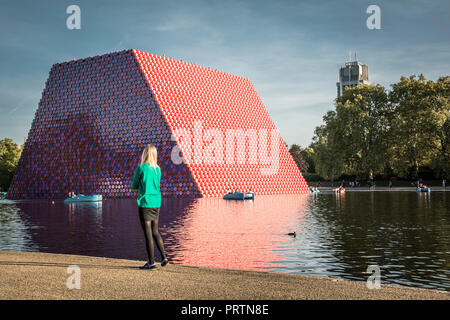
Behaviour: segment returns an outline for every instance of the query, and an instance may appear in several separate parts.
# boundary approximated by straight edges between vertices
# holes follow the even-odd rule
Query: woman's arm
[[[134,176],[132,180],[131,187],[132,191],[134,191],[138,190],[139,186],[140,175],[141,175],[140,167],[138,167],[135,172]]]

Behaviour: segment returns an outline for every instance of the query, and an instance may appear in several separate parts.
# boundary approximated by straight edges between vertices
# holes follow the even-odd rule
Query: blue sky
[[[332,108],[335,97],[338,69],[348,58],[349,50],[357,53],[358,59],[369,66],[369,80],[387,87],[402,76],[422,73],[429,79],[436,80],[439,76],[450,75],[450,2],[417,0],[405,1],[324,0],[298,1],[148,1],[61,1],[34,1],[0,0],[0,138],[9,137],[21,144],[27,135],[51,67],[54,63],[131,48],[168,56],[245,77],[250,79],[286,142],[308,146],[316,126],[322,124],[322,116]],[[76,3],[81,9],[81,30],[68,30],[66,26],[66,7]],[[381,30],[369,30],[366,26],[366,8],[373,3],[381,8]]]

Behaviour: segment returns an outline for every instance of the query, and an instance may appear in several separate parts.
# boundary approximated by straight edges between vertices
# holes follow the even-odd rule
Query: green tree
[[[345,169],[343,153],[341,148],[339,148],[339,141],[336,134],[338,128],[336,118],[336,112],[330,111],[323,117],[325,124],[316,128],[311,147],[314,151],[314,156],[315,170],[322,178],[333,180],[339,177],[343,173]]]
[[[6,138],[0,141],[0,187],[2,191],[6,191],[9,187],[19,160],[23,147],[19,147],[12,139]]]
[[[338,133],[344,153],[344,159],[346,166],[346,173],[366,178],[372,179],[375,174],[382,173],[384,168],[386,148],[386,139],[389,128],[389,120],[391,112],[388,102],[388,97],[385,88],[379,85],[365,85],[361,84],[356,87],[345,90],[341,97],[336,100],[336,106],[337,120],[339,124],[339,128]]]
[[[314,153],[314,150],[311,146],[306,148],[301,148],[300,154],[301,154],[303,158],[306,162],[308,166],[308,168],[307,172],[310,173],[315,173]]]
[[[392,166],[399,176],[417,178],[420,166],[434,163],[435,169],[440,168],[449,162],[448,126],[449,118],[449,81],[448,77],[441,79],[437,82],[427,81],[423,75],[413,76],[408,77],[401,77],[400,81],[392,85],[392,90],[389,94],[389,98],[394,109],[391,125],[390,135],[392,140]]]
[[[436,171],[438,176],[442,178],[450,178],[450,76],[439,78],[436,84],[437,108],[440,115],[440,121],[437,122],[436,130],[438,143],[434,145],[437,147],[437,153],[432,166]]]
[[[354,175],[371,179],[374,175],[383,172],[386,160],[386,138],[389,128],[389,121],[391,112],[386,91],[381,85],[365,85],[361,84],[356,87],[346,89],[341,97],[336,100],[336,109],[327,113],[324,117],[324,126],[316,128],[312,146],[314,150],[316,170],[320,175],[336,178],[343,174]]]
[[[314,155],[314,151],[312,147],[304,148],[303,149],[300,145],[294,144],[289,148],[289,151],[294,160],[301,171],[307,173],[315,173]]]

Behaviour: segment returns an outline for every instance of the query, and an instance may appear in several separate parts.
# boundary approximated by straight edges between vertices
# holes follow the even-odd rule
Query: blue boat
[[[415,191],[420,192],[431,192],[431,190],[428,186],[427,188],[417,188],[417,190]]]
[[[224,195],[223,199],[228,200],[254,200],[255,195],[254,194],[253,192],[241,193],[243,192],[235,192],[233,193],[228,193]]]
[[[66,198],[64,201],[65,203],[80,202],[101,202],[102,200],[102,195],[90,195],[88,196],[80,194],[73,197]]]

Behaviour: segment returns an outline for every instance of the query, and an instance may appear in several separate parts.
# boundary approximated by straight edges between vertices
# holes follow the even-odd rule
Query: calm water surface
[[[218,198],[196,199],[164,199],[161,210],[160,230],[165,242],[167,252],[172,262],[189,265],[305,274],[336,277],[354,280],[367,280],[366,270],[369,265],[376,264],[380,266],[382,283],[386,283],[445,290],[450,290],[450,268],[449,264],[450,246],[450,227],[449,194],[444,192],[423,193],[409,192],[349,192],[344,195],[322,193],[313,195],[258,196],[255,201],[226,201]],[[143,237],[137,215],[137,206],[134,199],[109,199],[100,204],[65,204],[61,201],[34,200],[30,201],[0,200],[0,250],[36,251],[146,260]],[[295,238],[286,234],[294,231],[298,234]]]

